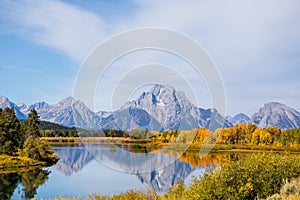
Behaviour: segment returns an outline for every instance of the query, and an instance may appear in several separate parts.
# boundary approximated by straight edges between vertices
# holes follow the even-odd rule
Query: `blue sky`
[[[59,1],[46,0],[42,1],[16,1],[2,0],[0,6],[0,94],[18,103],[22,102],[30,104],[40,101],[45,101],[52,104],[68,96],[72,96],[74,82],[81,64],[91,51],[100,43],[111,36],[134,28],[149,27],[158,27],[171,29],[182,33],[192,38],[204,47],[218,68],[223,80],[226,93],[226,107],[227,113],[232,115],[241,112],[251,115],[266,102],[273,101],[279,101],[299,111],[300,87],[300,22],[300,2],[296,0],[271,0],[261,1],[257,0],[201,1],[162,1],[158,0],[150,1],[127,0],[121,1],[81,1],[77,0]],[[121,72],[120,67],[132,64],[141,64],[152,61],[184,68],[184,64],[158,52],[144,52],[143,55],[129,56],[114,65],[114,70],[104,79],[113,85],[115,81],[114,73]],[[194,84],[197,93],[198,105],[202,107],[210,107],[210,97],[206,90],[205,84],[199,82]],[[107,91],[101,91],[102,97],[97,101],[96,110],[110,110],[109,100],[104,97]]]

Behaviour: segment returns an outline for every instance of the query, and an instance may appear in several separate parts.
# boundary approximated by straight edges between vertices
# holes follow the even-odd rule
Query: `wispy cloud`
[[[14,27],[10,31],[20,34],[36,43],[60,50],[62,52],[70,56],[77,61],[81,61],[89,52],[92,49],[102,40],[105,33],[105,25],[102,21],[99,16],[63,2],[52,0],[41,0],[35,1],[26,0],[22,1],[2,1],[0,5],[0,10],[1,16],[11,21],[15,22],[18,26]]]
[[[289,51],[299,49],[300,41],[299,42],[300,28],[297,22],[300,16],[300,2],[296,0],[292,0],[282,1],[278,0],[256,1],[241,1],[237,0],[221,1],[189,1],[188,3],[184,1],[172,1],[135,1],[140,5],[140,9],[136,14],[135,20],[131,26],[159,26],[166,27],[181,31],[187,34],[203,44],[216,59],[220,62],[220,67],[224,64],[237,69],[258,65],[260,61],[264,61],[267,55],[269,59],[273,54],[275,59],[280,54]]]

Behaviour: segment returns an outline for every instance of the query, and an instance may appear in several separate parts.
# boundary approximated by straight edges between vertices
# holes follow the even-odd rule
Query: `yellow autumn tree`
[[[223,129],[217,129],[216,131],[219,135],[218,140],[217,138],[217,143],[222,144],[235,144],[236,140],[236,138],[234,132],[231,128],[225,128]]]
[[[260,144],[260,133],[261,129],[257,128],[252,134],[252,137],[251,144],[258,145]]]
[[[273,138],[271,134],[267,131],[263,129],[261,129],[260,132],[260,143],[265,145],[269,145],[273,143]]]

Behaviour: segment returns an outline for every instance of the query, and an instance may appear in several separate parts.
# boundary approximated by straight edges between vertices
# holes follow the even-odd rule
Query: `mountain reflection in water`
[[[121,193],[131,189],[144,190],[147,188],[154,189],[160,193],[166,192],[173,184],[182,179],[188,186],[191,182],[191,175],[201,176],[207,168],[215,167],[221,164],[225,161],[233,159],[239,159],[239,156],[228,154],[210,154],[203,156],[196,152],[186,152],[181,155],[175,151],[169,150],[165,152],[158,151],[150,152],[143,146],[135,145],[120,145],[99,144],[95,145],[55,146],[51,147],[60,158],[57,164],[45,169],[34,169],[23,172],[5,173],[0,171],[0,199],[11,199],[13,200],[34,198],[41,199],[46,199],[56,197],[80,197],[84,198],[91,194],[96,193],[104,195]]]
[[[141,182],[158,191],[166,191],[172,185],[181,179],[186,179],[195,169],[203,169],[203,171],[207,168],[219,165],[223,162],[224,156],[220,155],[213,155],[209,154],[201,158],[197,152],[187,152],[179,157],[176,152],[171,152],[166,153],[160,152],[151,153],[153,152],[143,153],[143,147],[138,148],[131,145],[105,145],[83,145],[72,147],[64,147],[54,148],[55,152],[60,158],[59,162],[53,167],[68,176],[80,171],[92,160],[96,160],[105,165],[111,168],[119,171],[136,175]]]

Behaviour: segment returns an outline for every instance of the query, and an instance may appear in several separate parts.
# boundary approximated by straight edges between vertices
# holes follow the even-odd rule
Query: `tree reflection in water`
[[[45,170],[38,168],[34,168],[36,169],[31,169],[27,171],[22,172],[6,173],[0,173],[0,199],[10,199],[19,183],[23,184],[22,185],[22,198],[27,199],[34,198],[34,197],[39,186],[43,185],[48,178],[48,175],[51,173],[47,170]]]
[[[20,180],[20,175],[17,173],[11,173],[9,174],[0,174],[0,199],[10,199],[13,194],[16,187],[17,187],[18,183]]]

